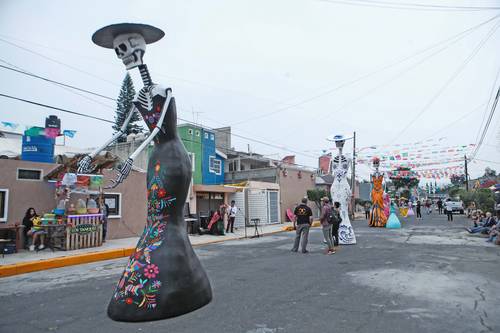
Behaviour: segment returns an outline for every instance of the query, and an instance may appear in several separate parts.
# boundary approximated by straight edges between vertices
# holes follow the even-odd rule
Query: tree
[[[450,180],[453,185],[457,186],[461,185],[465,183],[465,175],[459,175],[455,174],[450,176]]]
[[[125,120],[132,106],[132,102],[135,96],[135,91],[134,87],[133,82],[129,74],[127,73],[123,81],[119,96],[117,102],[117,107],[115,117],[115,123],[112,128],[115,130],[115,133],[119,131]],[[141,119],[139,114],[136,110],[125,131],[124,135],[118,139],[118,142],[122,142],[126,141],[126,136],[132,133],[140,133],[144,131],[143,126],[136,124]]]
[[[485,170],[484,177],[488,178],[492,177],[492,178],[496,177],[496,172],[495,170],[488,167],[486,167]]]
[[[307,190],[307,196],[308,200],[315,202],[317,208],[321,210],[321,200],[323,197],[327,197],[331,199],[330,194],[327,190],[321,189],[316,188],[312,190]]]

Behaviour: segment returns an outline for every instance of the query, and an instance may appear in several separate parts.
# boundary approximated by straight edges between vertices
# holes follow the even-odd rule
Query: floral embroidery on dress
[[[160,163],[156,162],[154,169],[154,175],[148,185],[148,209],[147,224],[134,252],[131,256],[128,264],[117,286],[114,296],[115,300],[130,305],[134,305],[139,308],[154,309],[157,305],[157,299],[162,283],[159,279],[160,271],[159,267],[155,264],[151,262],[151,254],[162,244],[168,215],[164,215],[164,209],[172,205],[176,198],[169,195],[162,182],[163,174]]]

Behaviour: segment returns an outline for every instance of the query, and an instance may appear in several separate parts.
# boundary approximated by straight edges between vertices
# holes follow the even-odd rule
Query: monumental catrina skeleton
[[[92,158],[122,135],[135,112],[139,110],[151,133],[140,146],[125,162],[110,186],[115,187],[124,181],[131,171],[134,159],[153,141],[154,146],[149,159],[147,174],[147,213],[145,229],[119,281],[108,307],[109,318],[120,321],[147,321],[168,318],[184,314],[208,304],[212,298],[211,286],[205,272],[191,246],[186,231],[183,210],[191,180],[191,161],[177,133],[177,119],[175,102],[171,89],[153,83],[147,67],[143,62],[146,45],[160,40],[164,35],[163,30],[143,24],[122,23],[107,26],[94,33],[92,39],[95,44],[107,48],[113,49],[128,71],[138,66],[144,86],[138,93],[121,129],[106,143],[91,154],[84,156],[79,162],[78,173],[87,173],[92,171]]]
[[[356,244],[356,238],[351,224],[349,218],[348,209],[352,194],[351,189],[347,181],[347,175],[351,162],[352,161],[342,154],[343,147],[346,140],[351,138],[347,138],[342,135],[335,135],[328,138],[327,140],[335,142],[336,146],[340,153],[332,159],[330,169],[334,179],[330,190],[331,194],[332,202],[340,202],[340,212],[342,221],[339,227],[339,244]]]
[[[373,187],[371,192],[372,208],[370,213],[369,224],[370,227],[385,227],[387,221],[387,217],[384,212],[384,198],[383,181],[384,175],[379,172],[380,158],[373,158],[373,165],[376,171],[371,175],[372,183]]]

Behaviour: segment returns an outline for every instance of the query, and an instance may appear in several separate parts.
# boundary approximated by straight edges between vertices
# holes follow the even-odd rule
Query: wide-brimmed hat
[[[353,136],[348,136],[341,134],[337,134],[335,135],[331,135],[327,137],[327,140],[330,141],[335,142],[348,140],[353,138]]]
[[[102,47],[107,48],[113,48],[113,41],[118,35],[132,33],[137,33],[143,36],[143,37],[147,45],[155,42],[159,40],[164,37],[165,33],[160,29],[150,25],[145,24],[133,23],[120,23],[106,26],[96,31],[92,36],[92,41],[96,44]]]

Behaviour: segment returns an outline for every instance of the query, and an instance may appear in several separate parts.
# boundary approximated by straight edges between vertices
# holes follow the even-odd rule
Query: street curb
[[[0,278],[17,275],[38,271],[82,264],[107,260],[130,256],[134,251],[136,247],[127,247],[117,249],[100,251],[74,255],[41,260],[0,266]],[[226,239],[214,240],[192,245],[193,247],[197,247],[229,241],[245,239],[244,235],[236,238]],[[279,230],[261,234],[263,236],[286,232],[288,230]]]

